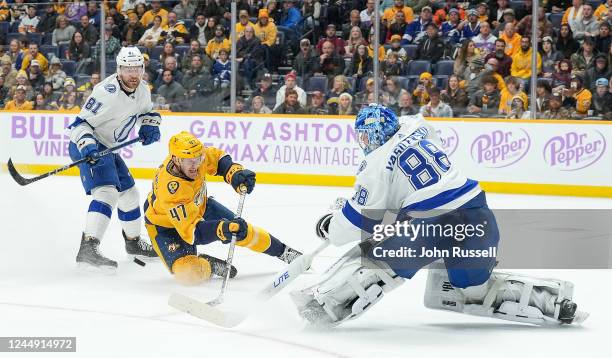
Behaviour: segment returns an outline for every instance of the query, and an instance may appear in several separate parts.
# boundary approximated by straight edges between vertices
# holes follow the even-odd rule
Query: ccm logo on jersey
[[[176,193],[179,187],[179,183],[176,181],[172,181],[167,184],[168,191],[172,194]]]
[[[110,93],[115,93],[117,89],[117,87],[113,84],[106,84],[104,88]]]

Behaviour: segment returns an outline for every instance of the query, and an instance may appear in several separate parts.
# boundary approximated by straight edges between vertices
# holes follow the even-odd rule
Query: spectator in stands
[[[20,110],[32,110],[34,107],[32,102],[26,100],[26,87],[22,85],[18,85],[13,96],[13,100],[7,102],[4,107],[5,110],[13,110],[11,111]]]
[[[29,101],[33,100],[35,96],[35,92],[29,82],[27,73],[23,70],[19,70],[17,75],[15,84],[9,91],[9,96],[12,97],[15,93],[17,87],[22,86],[26,88],[26,100]]]
[[[552,76],[553,80],[553,87],[557,87],[562,86],[566,87],[566,88],[570,86],[572,71],[572,65],[570,60],[564,59],[558,63],[558,68]]]
[[[338,98],[338,102],[337,111],[335,114],[340,115],[352,115],[356,114],[357,111],[355,109],[353,105],[353,99],[352,95],[346,92],[341,94]]]
[[[267,108],[274,108],[277,101],[277,90],[273,85],[272,78],[271,74],[265,73],[260,80],[259,87],[253,92],[253,96],[260,96],[264,98],[264,102]]]
[[[56,46],[65,45],[69,44],[73,34],[76,30],[68,21],[67,17],[61,15],[56,18],[56,27],[53,31],[52,38],[52,45]]]
[[[465,39],[455,59],[453,69],[453,73],[467,80],[471,80],[483,69],[485,61],[479,50],[475,47],[475,43],[471,40]]]
[[[85,2],[78,0],[74,0],[69,4],[67,6],[64,15],[69,21],[73,23],[77,23],[81,17],[87,13],[87,7]]]
[[[476,91],[483,88],[482,87],[481,83],[483,78],[490,76],[496,79],[497,83],[497,88],[501,91],[505,86],[504,81],[502,77],[498,71],[499,63],[495,57],[488,59],[485,64],[483,69],[475,75],[475,77],[464,82],[465,88],[469,98],[471,98]]]
[[[553,36],[554,32],[553,25],[547,18],[542,6],[540,5],[538,15],[538,26],[537,24],[538,32],[538,37],[541,38],[544,36]],[[523,36],[532,37],[532,25],[531,21],[532,17],[531,15],[526,15],[517,25],[517,32]]]
[[[483,56],[495,51],[495,44],[497,37],[491,34],[491,28],[488,22],[482,22],[480,25],[480,33],[472,39],[474,43],[475,48],[477,48]]]
[[[511,9],[508,9],[504,10],[503,16],[503,20],[499,25],[494,28],[493,34],[499,37],[503,32],[505,28],[506,24],[510,23],[517,27],[518,23],[518,22],[516,18],[514,10],[510,8]]]
[[[10,12],[12,20],[12,21],[16,21],[20,19],[27,13],[27,6],[28,5],[24,4],[25,0],[15,0],[10,6]]]
[[[279,25],[292,29],[297,31],[297,29],[302,19],[300,11],[295,7],[294,0],[287,0],[283,2],[283,9]]]
[[[4,107],[7,101],[8,103],[9,98],[8,93],[9,93],[9,89],[5,86],[4,85],[4,78],[0,73],[0,108],[4,108]]]
[[[342,39],[349,39],[352,31],[356,27],[360,29],[360,31],[362,27],[359,12],[359,10],[353,9],[350,13],[349,17],[349,21],[348,23],[344,23],[341,28],[342,35],[341,36]]]
[[[139,45],[144,46],[151,48],[155,46],[159,43],[159,40],[164,29],[161,25],[163,19],[159,16],[156,16],[153,21],[153,25],[144,32],[142,36],[138,42]]]
[[[271,114],[272,110],[268,107],[265,105],[264,98],[260,96],[254,96],[251,102],[251,105],[252,113],[257,114]]]
[[[432,10],[430,6],[426,6],[422,8],[419,18],[409,23],[403,36],[402,40],[402,44],[406,44],[417,43],[426,35],[426,29],[428,24],[432,22]],[[398,1],[402,0],[395,0]]]
[[[429,91],[435,86],[432,81],[433,77],[431,73],[427,72],[423,72],[419,77],[419,81],[417,87],[414,89],[413,94],[414,101],[420,106],[422,106],[428,103],[430,99],[429,95]]]
[[[225,36],[225,31],[222,25],[217,25],[215,29],[215,37],[211,39],[208,43],[206,47],[206,54],[214,60],[216,60],[220,53],[222,49],[228,52],[231,50],[231,44],[229,40]]]
[[[425,105],[420,108],[420,112],[423,116],[430,117],[444,117],[453,118],[453,111],[449,105],[441,101],[440,90],[434,86],[429,92],[430,96],[430,101]]]
[[[549,109],[549,104],[552,91],[552,87],[548,81],[541,79],[537,80],[536,95],[536,112],[539,114]]]
[[[215,17],[211,17],[206,19],[206,26],[204,32],[205,32],[205,36],[206,42],[202,43],[202,46],[205,47],[209,41],[215,37],[215,30],[217,26],[218,25],[219,25],[218,21]]]
[[[489,14],[488,18],[489,22],[493,28],[497,28],[503,21],[503,15],[505,10],[509,9],[509,0],[497,0],[496,3],[491,6],[489,10]]]
[[[596,82],[596,89],[595,93],[592,98],[591,109],[592,115],[601,117],[604,119],[608,120],[612,119],[612,93],[609,92],[608,89],[609,82],[607,78],[599,78]]]
[[[134,13],[136,12],[136,8],[138,4],[145,4],[146,6],[146,0],[122,0],[124,1],[120,1],[117,5],[119,12],[125,16],[126,16],[130,13]]]
[[[293,89],[287,89],[285,93],[285,99],[279,106],[274,109],[273,113],[278,114],[306,114],[304,109],[298,100],[298,93]]]
[[[402,12],[404,15],[404,20],[407,24],[414,21],[414,16],[413,9],[405,5],[403,0],[393,0],[393,7],[390,7],[385,10],[381,18],[383,25],[387,26],[393,22],[395,18],[396,12]],[[372,13],[374,9],[372,6]],[[431,13],[431,7],[430,10]]]
[[[461,20],[459,10],[456,8],[450,8],[448,16],[448,21],[441,23],[442,37],[448,40],[451,44],[455,44],[459,43],[461,35],[459,29],[458,31],[458,27],[461,23]]]
[[[58,109],[54,106],[50,105],[49,101],[48,100],[42,93],[38,93],[35,98],[33,110],[55,110]]]
[[[164,60],[162,69],[158,70],[157,78],[155,81],[155,87],[157,88],[162,85],[162,76],[163,70],[168,70],[172,71],[173,79],[181,84],[183,78],[183,74],[178,67],[178,62],[177,64],[176,58],[169,56]]]
[[[506,115],[510,114],[512,108],[512,104],[513,98],[517,96],[521,97],[524,103],[528,103],[528,98],[521,88],[521,80],[517,78],[512,76],[508,76],[505,81],[505,88],[501,90],[501,95],[500,97],[498,110],[499,114]]]
[[[344,60],[335,52],[334,45],[331,41],[324,41],[322,48],[322,52],[319,58],[318,64],[318,68],[317,72],[330,78],[339,74],[342,74],[344,70]]]
[[[473,9],[469,9],[467,13],[467,20],[462,21],[457,28],[460,32],[460,39],[471,39],[479,34],[480,30],[480,24],[478,16],[477,10]]]
[[[515,29],[515,25],[511,23],[506,23],[504,26],[504,31],[498,38],[505,40],[505,52],[508,56],[512,57],[520,50],[521,44],[521,35],[518,34]]]
[[[120,38],[121,40],[122,33],[121,29],[118,24],[116,24],[114,19],[111,15],[107,15],[105,19],[105,27],[111,26],[112,30],[111,35],[119,40]]]
[[[568,24],[564,24],[560,26],[559,35],[557,39],[556,46],[557,51],[561,52],[564,59],[570,59],[570,57],[580,49],[580,44],[573,38],[573,34],[571,29]]]
[[[609,66],[607,54],[602,53],[595,56],[594,65],[590,67],[585,71],[584,80],[585,87],[589,89],[592,93],[596,93],[596,81],[601,78],[609,79],[612,74]]]
[[[374,0],[367,0],[366,3],[366,8],[360,12],[360,16],[361,22],[364,27],[368,28],[371,26],[373,17],[374,17],[374,12],[375,4]],[[380,18],[382,18],[384,14],[381,14]]]
[[[23,34],[28,33],[34,33],[38,32],[37,29],[40,20],[38,16],[36,16],[36,7],[30,4],[27,8],[27,14],[20,20],[18,28],[18,32]]]
[[[232,68],[231,67],[231,63],[229,60],[229,51],[223,48],[221,48],[218,53],[218,56],[212,67],[211,74],[213,77],[214,87],[220,87],[225,88],[230,86]]]
[[[447,87],[441,91],[441,100],[449,105],[457,116],[464,113],[467,107],[469,100],[466,91],[460,87],[460,80],[458,76],[453,74],[454,75],[450,75],[447,83]]]
[[[98,7],[98,3],[94,0],[90,0],[87,5],[87,14],[90,24],[94,27],[99,29],[100,25],[102,21],[101,17],[101,13]],[[106,12],[107,16],[113,17],[114,23],[122,28],[125,21],[124,15],[119,12],[116,7],[111,5]]]
[[[8,4],[6,0],[2,0],[0,3],[0,21],[5,22],[11,21],[10,20],[10,12]]]
[[[177,61],[177,63],[180,62],[180,56],[176,52],[174,45],[170,43],[165,43],[163,46],[162,51],[160,55],[159,60],[161,63],[164,63],[166,58],[170,57],[174,57]]]
[[[202,48],[199,41],[197,39],[193,39],[190,43],[190,48],[183,56],[181,68],[184,72],[192,66],[192,60],[194,56],[199,56],[202,66],[204,70],[209,72],[212,67],[212,61],[209,57],[205,55],[205,53]]]
[[[267,47],[268,55],[268,62],[267,67],[271,69],[276,69],[282,55],[282,44],[276,45],[277,37],[277,29],[275,24],[269,21],[267,9],[260,9],[258,13],[258,20],[254,27],[255,34],[260,40],[261,44]]]
[[[40,65],[37,60],[32,60],[30,67],[27,72],[29,81],[34,90],[37,91],[42,87],[45,81],[45,77],[41,70]]]
[[[476,9],[478,18],[478,22],[482,23],[490,21],[488,19],[489,7],[487,3],[483,2],[482,2],[477,5]]]
[[[358,46],[363,45],[367,45],[367,41],[363,38],[362,31],[358,26],[354,26],[351,31],[349,36],[345,44],[345,52],[344,57],[353,57],[356,52]]]
[[[405,16],[403,12],[399,11],[395,13],[395,16],[392,22],[388,24],[388,27],[386,33],[386,38],[387,42],[394,36],[399,36],[401,40],[401,38],[404,34],[408,25],[405,21]]]
[[[186,19],[193,19],[197,6],[196,1],[192,0],[181,0],[172,10],[177,16],[177,18],[181,20]]]
[[[202,14],[198,14],[193,25],[189,29],[189,38],[193,41],[198,41],[202,45],[207,44],[206,31],[207,26],[206,25],[206,17]]]
[[[358,106],[370,103],[369,101],[368,103],[368,96],[374,92],[374,86],[375,82],[373,78],[368,78],[366,82],[365,89],[362,91],[357,93],[355,97],[355,102]]]
[[[344,75],[338,75],[333,78],[331,89],[326,93],[326,99],[335,98],[339,97],[341,93],[350,92],[350,85],[348,81]]]
[[[546,12],[555,13],[563,13],[568,9],[571,4],[571,0],[548,0],[546,6]]]
[[[381,73],[384,78],[389,78],[393,76],[398,76],[402,75],[403,69],[403,65],[401,61],[399,61],[399,57],[397,53],[393,52],[387,56],[385,60],[381,65]]]
[[[4,86],[8,88],[13,87],[16,82],[16,78],[18,71],[12,67],[12,63],[10,57],[5,54],[0,60],[0,74],[4,79]]]
[[[322,47],[325,42],[330,42],[334,47],[334,52],[342,56],[345,54],[345,45],[344,41],[340,38],[336,36],[336,28],[334,24],[329,24],[326,29],[326,36],[320,38],[316,46],[317,51],[321,54],[323,53]]]
[[[246,80],[249,86],[253,85],[257,74],[258,69],[262,69],[266,56],[265,48],[261,44],[259,39],[255,36],[253,27],[249,25],[244,29],[244,35],[238,39],[236,47],[237,54],[236,55],[236,60],[239,64],[239,70],[244,79]]]
[[[529,88],[532,71],[532,54],[531,39],[528,37],[522,36],[520,48],[512,57],[511,75],[522,80],[526,88]],[[541,73],[542,69],[542,60],[540,54],[536,53],[537,63],[537,74]]]
[[[323,93],[320,91],[313,91],[311,97],[311,104],[306,109],[306,114],[325,115],[329,113],[329,111],[325,102]]]
[[[167,25],[167,19],[168,11],[162,8],[160,0],[151,0],[151,9],[147,11],[142,15],[141,20],[142,25],[146,28],[153,22],[154,18],[158,16],[162,19],[161,26],[164,27]]]
[[[314,49],[311,45],[309,39],[302,39],[300,42],[300,51],[295,59],[294,65],[294,69],[296,72],[302,79],[305,82],[317,71],[318,67],[318,56]]]
[[[47,72],[48,68],[48,61],[44,55],[39,52],[38,43],[33,42],[28,45],[28,49],[27,54],[24,55],[23,60],[21,65],[21,69],[25,71],[29,68],[31,60],[35,59],[39,62],[40,67],[43,72]]]
[[[575,75],[572,79],[570,83],[570,88],[563,90],[564,97],[571,97],[573,100],[576,112],[576,116],[581,117],[587,116],[591,106],[592,98],[592,93],[588,89],[584,88],[584,84],[583,79],[580,75]]]
[[[303,16],[304,20],[305,28],[306,31],[313,30],[317,35],[320,23],[319,19],[321,14],[321,5],[320,1],[316,0],[305,0],[302,7],[301,12]]]
[[[4,55],[9,57],[15,69],[21,69],[21,64],[23,60],[24,55],[27,54],[27,47],[25,44],[26,40],[16,39],[15,38],[10,41],[8,51]]]
[[[249,19],[249,15],[247,10],[240,10],[239,15],[239,20],[236,24],[236,34],[237,38],[241,38],[244,34],[244,32],[247,26],[248,26],[254,27],[254,25]]]
[[[398,116],[413,115],[418,114],[418,109],[413,104],[413,99],[411,94],[406,91],[402,91],[400,95],[397,108],[395,108],[395,112]]]
[[[390,43],[391,43],[391,47],[387,50],[386,54],[387,58],[391,53],[395,53],[397,54],[400,61],[405,64],[409,61],[407,52],[406,51],[401,45],[401,36],[399,35],[392,35]]]
[[[405,89],[401,88],[399,81],[397,77],[389,77],[384,80],[384,89],[382,94],[385,101],[389,106],[396,106],[402,93],[406,91]]]
[[[94,49],[92,56],[93,61],[95,62],[102,58],[101,45],[102,41],[106,42],[105,43],[105,59],[110,61],[114,61],[116,56],[119,51],[121,47],[121,43],[116,37],[112,36],[113,29],[111,25],[105,23],[104,28],[104,38],[99,39]]]
[[[52,3],[50,3],[45,6],[46,11],[44,15],[40,19],[37,26],[37,31],[43,34],[52,33],[56,26],[56,19],[58,15]]]
[[[427,60],[434,64],[441,59],[444,54],[445,46],[444,41],[438,37],[438,29],[436,25],[432,22],[427,25],[426,32],[426,36],[419,42],[417,47],[416,56],[415,56],[417,60]]]
[[[91,65],[92,61],[90,57],[90,48],[89,44],[85,42],[81,32],[76,31],[73,35],[70,45],[67,50],[65,54],[65,58],[73,61],[77,62],[76,73],[81,74],[89,73],[91,69]],[[53,65],[53,58],[52,63]]]
[[[604,21],[606,17],[608,12],[612,7],[612,0],[606,0],[601,3],[598,7],[594,8],[594,14],[595,18],[599,21]]]
[[[579,41],[583,41],[585,37],[594,37],[598,35],[599,31],[599,24],[593,14],[593,6],[589,3],[585,3],[587,4],[582,5],[582,20],[574,22],[573,33],[575,39]]]
[[[595,38],[595,51],[602,53],[609,53],[611,42],[612,44],[612,37],[610,33],[611,26],[606,22],[604,22],[599,25],[599,34]]]
[[[81,107],[77,100],[77,93],[75,92],[71,92],[66,95],[61,103],[59,103],[59,109],[67,111],[72,110],[77,110]]]
[[[81,16],[81,17],[78,29],[81,33],[85,42],[90,46],[95,45],[99,37],[99,32],[90,22],[90,18],[86,15]],[[141,32],[140,36],[135,39],[136,43],[142,34]],[[132,17],[136,17],[136,15],[132,13]],[[144,28],[142,31],[144,32]]]
[[[123,46],[136,46],[145,33],[145,29],[139,21],[137,15],[133,12],[128,13],[128,21],[126,26],[125,26],[121,37]]]
[[[80,95],[80,98],[88,98],[92,91],[95,86],[99,83],[100,83],[101,79],[100,73],[94,71],[91,75],[90,80],[85,83],[79,87],[78,86],[77,91]]]
[[[504,117],[507,119],[531,119],[531,115],[530,111],[527,111],[528,106],[526,100],[522,97],[517,95],[512,98],[510,112]]]
[[[557,92],[553,92],[550,99],[549,105],[550,105],[549,109],[542,113],[539,117],[543,119],[570,119],[574,118],[575,114],[575,110],[570,108],[562,107],[563,98],[561,93]]]
[[[478,90],[470,99],[468,109],[468,113],[478,115],[494,115],[498,113],[499,104],[500,100],[499,91],[497,87],[497,80],[492,76],[484,76],[481,81],[481,85],[482,89]]]
[[[279,88],[276,94],[276,103],[273,109],[276,109],[285,99],[285,92],[288,90],[292,90],[296,91],[298,98],[299,104],[303,107],[305,107],[307,103],[307,96],[304,90],[297,86],[296,75],[293,71],[285,75],[285,84]]]
[[[157,94],[162,96],[165,99],[167,104],[170,105],[170,110],[177,111],[181,109],[184,104],[185,98],[185,90],[183,86],[178,82],[174,79],[172,71],[168,70],[164,70],[162,73],[162,80],[163,84],[157,89]]]
[[[594,64],[595,53],[594,52],[594,40],[590,37],[586,37],[582,44],[582,49],[572,55],[570,59],[572,64],[572,68],[573,74],[577,74],[582,76],[586,70],[588,68]]]
[[[373,68],[373,62],[371,57],[369,56],[366,45],[360,45],[357,50],[352,59],[350,63],[350,66],[347,70],[347,75],[354,77],[357,80],[359,80],[365,76],[371,76]],[[392,52],[392,54],[397,54],[397,52]]]
[[[568,24],[573,32],[577,31],[576,30],[576,24],[582,20],[583,12],[583,8],[584,0],[572,0],[572,6],[566,9],[563,16],[562,20],[562,24]]]
[[[540,53],[542,60],[542,75],[547,78],[551,78],[554,72],[557,65],[562,58],[562,54],[554,49],[553,44],[553,39],[549,36],[543,37],[542,44],[540,49]]]
[[[235,102],[235,112],[233,113],[247,113],[246,106],[247,108],[244,98],[237,96]]]
[[[143,3],[137,3],[135,7],[135,11],[138,16],[139,19],[141,19],[147,11],[147,7],[146,2],[141,2]]]

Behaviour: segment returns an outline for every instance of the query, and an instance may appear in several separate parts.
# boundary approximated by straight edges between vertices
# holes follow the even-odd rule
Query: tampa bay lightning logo
[[[362,161],[357,171],[356,175],[357,175],[363,171],[366,167],[367,166],[367,162],[365,160],[363,161]]]
[[[114,130],[114,137],[116,142],[122,142],[126,140],[128,138],[129,134],[135,125],[137,120],[137,115],[132,115],[122,122],[120,126]]]
[[[114,84],[110,83],[108,84],[107,84],[103,87],[110,93],[115,93],[117,89],[117,88]]]

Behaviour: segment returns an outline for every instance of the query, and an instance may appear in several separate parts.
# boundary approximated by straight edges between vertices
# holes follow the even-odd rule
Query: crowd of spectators
[[[380,87],[378,102],[391,107],[399,114],[421,114],[436,117],[480,116],[530,119],[530,83],[532,75],[532,0],[448,1],[430,0],[382,0],[380,4],[379,73],[374,73],[375,0],[237,0],[236,54],[231,53],[230,31],[231,15],[229,0],[172,0],[68,1],[0,0],[0,108],[15,110],[77,110],[100,79],[102,62],[107,74],[115,71],[114,59],[121,46],[138,46],[145,55],[145,73],[143,77],[151,89],[157,109],[176,111],[216,111],[228,108],[233,54],[237,62],[237,112],[296,114],[355,114],[360,107],[375,101],[374,86]],[[612,120],[612,33],[612,0],[541,0],[537,17],[537,118],[561,119],[595,117]]]

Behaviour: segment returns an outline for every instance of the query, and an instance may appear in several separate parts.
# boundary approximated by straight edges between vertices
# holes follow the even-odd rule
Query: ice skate
[[[158,257],[151,244],[150,244],[138,237],[134,239],[128,239],[125,232],[121,231],[124,238],[126,251],[127,253],[136,257],[140,259],[150,259]]]
[[[226,268],[227,266],[225,261],[209,255],[203,254],[197,255],[207,260],[210,264],[212,273],[216,275],[221,277],[225,277],[226,273]],[[234,278],[237,274],[237,270],[235,266],[232,265],[230,271],[230,278]]]
[[[107,271],[111,273],[115,271],[118,266],[117,262],[109,259],[101,255],[98,250],[100,242],[98,239],[91,236],[86,236],[83,232],[80,248],[76,258],[76,261],[79,267],[86,270],[90,270],[94,271],[98,270]]]
[[[289,247],[290,246],[286,246],[284,251],[278,258],[284,262],[288,264],[289,264],[297,258],[303,255],[302,253]]]

